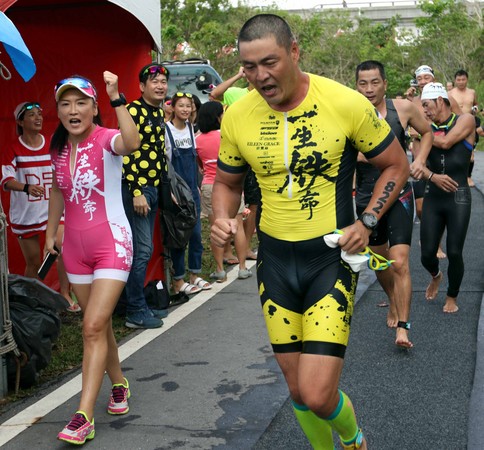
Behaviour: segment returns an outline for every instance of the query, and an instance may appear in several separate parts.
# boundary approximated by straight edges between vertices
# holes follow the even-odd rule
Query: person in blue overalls
[[[203,249],[201,236],[200,205],[200,195],[198,185],[198,174],[197,159],[193,127],[189,120],[192,112],[192,94],[183,92],[178,92],[170,99],[173,110],[173,117],[166,125],[166,136],[165,141],[167,157],[170,159],[175,170],[187,183],[191,189],[197,207],[198,221],[194,228],[188,244],[188,261],[189,281],[185,281],[185,254],[187,248],[170,250],[174,273],[173,278],[173,286],[175,293],[182,292],[191,295],[201,291],[211,289],[212,285],[207,281],[200,277],[202,262],[202,255]]]

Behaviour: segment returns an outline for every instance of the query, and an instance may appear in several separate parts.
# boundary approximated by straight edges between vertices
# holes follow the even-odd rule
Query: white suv
[[[169,70],[168,90],[167,95],[171,97],[177,92],[189,92],[197,96],[202,103],[208,101],[208,95],[212,88],[223,81],[221,77],[211,65],[209,61],[204,59],[190,58],[192,59],[180,60],[162,61],[161,64]]]

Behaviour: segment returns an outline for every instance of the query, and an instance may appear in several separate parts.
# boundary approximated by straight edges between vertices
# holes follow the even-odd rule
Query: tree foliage
[[[354,86],[355,67],[363,60],[376,59],[385,65],[389,82],[389,96],[407,90],[415,68],[422,64],[428,64],[433,67],[440,81],[452,80],[456,70],[462,68],[469,72],[471,85],[478,87],[484,71],[484,35],[481,4],[476,3],[470,15],[466,8],[467,3],[457,0],[423,0],[419,6],[426,16],[415,20],[419,31],[416,36],[400,26],[400,20],[397,15],[384,24],[376,24],[363,16],[353,20],[348,10],[320,10],[301,16],[278,10],[276,6],[261,8],[249,8],[243,0],[239,0],[237,6],[232,6],[230,0],[162,0],[162,27],[163,59],[181,59],[189,57],[202,57],[208,59],[224,79],[237,73],[239,65],[236,42],[237,33],[244,22],[253,15],[260,12],[274,12],[284,17],[291,26],[301,47],[301,67],[306,71],[327,76],[349,86]]]
[[[428,15],[415,21],[421,33],[418,39],[418,47],[412,52],[414,57],[422,63],[428,64],[433,67],[440,81],[453,80],[455,71],[462,68],[475,75],[480,72],[473,69],[480,64],[482,67],[482,59],[477,61],[472,57],[479,46],[479,41],[482,36],[482,11],[476,8],[473,15],[468,15],[465,3],[452,0],[435,0],[431,2],[427,0],[420,5],[421,10]]]

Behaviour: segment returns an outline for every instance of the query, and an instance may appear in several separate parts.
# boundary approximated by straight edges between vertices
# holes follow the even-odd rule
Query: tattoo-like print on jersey
[[[133,254],[131,232],[124,210],[121,193],[122,156],[116,154],[113,149],[114,140],[120,131],[97,127],[83,142],[78,144],[77,148],[67,145],[61,153],[53,156],[57,185],[63,194],[65,207],[65,219],[66,234],[68,229],[83,230],[94,229],[107,223],[111,232],[101,237],[105,240],[111,240],[119,263],[119,268],[123,270],[130,270]],[[71,174],[71,157],[74,158],[73,170]]]
[[[393,139],[389,126],[375,114],[375,109],[366,98],[354,91],[330,80],[310,75],[309,91],[303,101],[289,112],[274,111],[256,91],[252,91],[229,108],[222,122],[221,139],[218,167],[225,172],[239,174],[251,167],[257,178],[262,194],[260,221],[260,229],[273,237],[294,242],[319,236],[347,226],[354,221],[352,189],[353,174],[358,150],[371,158],[383,152]]]
[[[306,112],[301,115],[288,117],[288,122],[296,125],[296,130],[289,138],[290,144],[287,146],[294,149],[290,155],[289,173],[286,176],[284,182],[276,192],[281,193],[288,187],[291,178],[304,194],[299,200],[301,206],[301,210],[307,210],[308,214],[306,220],[311,220],[313,216],[313,209],[319,205],[319,199],[320,193],[312,189],[317,177],[321,176],[333,184],[336,180],[336,176],[330,176],[328,173],[332,166],[330,162],[324,157],[323,152],[316,149],[308,152],[307,149],[312,147],[317,148],[318,144],[313,138],[312,125],[307,126],[304,119],[314,117],[318,114],[316,105],[314,105],[314,110]],[[306,157],[300,150],[306,149]]]
[[[100,196],[104,197],[104,193],[98,188],[98,185],[101,181],[98,175],[92,169],[88,159],[88,155],[84,152],[91,150],[93,146],[90,142],[84,147],[78,146],[77,151],[79,156],[72,182],[72,187],[69,201],[78,204],[82,203],[83,212],[89,216],[88,220],[92,221],[94,212],[96,211],[96,202],[91,195],[94,190]]]
[[[127,266],[131,266],[133,259],[133,247],[130,243],[132,240],[132,235],[130,230],[125,226],[121,224],[110,221],[112,222],[109,222],[112,234],[114,240],[115,250],[118,258]]]

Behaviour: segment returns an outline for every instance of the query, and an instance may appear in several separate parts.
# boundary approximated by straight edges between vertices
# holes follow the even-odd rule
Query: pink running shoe
[[[70,421],[64,429],[58,434],[57,438],[62,441],[77,445],[83,445],[88,440],[92,440],[95,436],[94,417],[90,423],[85,412],[78,410],[72,417]]]
[[[124,378],[125,382],[124,384],[113,384],[110,399],[107,411],[109,414],[116,415],[120,415],[128,413],[129,409],[128,400],[131,394],[130,392],[128,379]]]

